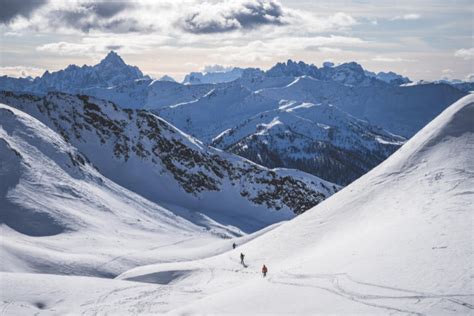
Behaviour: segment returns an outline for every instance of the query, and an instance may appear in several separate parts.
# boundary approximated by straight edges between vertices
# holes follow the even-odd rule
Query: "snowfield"
[[[204,314],[278,314],[459,315],[474,315],[473,267],[474,257],[474,219],[472,206],[474,202],[474,95],[469,95],[454,103],[379,166],[310,210],[290,221],[241,238],[213,241],[210,234],[197,232],[194,225],[183,220],[176,226],[165,209],[141,200],[130,191],[110,184],[96,185],[100,175],[86,164],[61,168],[70,172],[55,177],[62,181],[51,182],[39,195],[32,189],[22,196],[41,201],[62,194],[69,194],[68,199],[82,200],[97,196],[94,201],[122,203],[138,198],[141,208],[115,213],[113,205],[80,212],[66,205],[58,205],[58,229],[69,230],[71,235],[80,230],[89,243],[69,244],[67,234],[53,243],[47,238],[49,250],[41,243],[43,237],[26,236],[10,230],[2,224],[2,270],[1,277],[0,312],[7,315],[44,314],[148,314],[169,313],[175,315]],[[14,273],[18,259],[14,253],[31,254],[26,261],[33,266],[43,257],[65,255],[72,260],[63,264],[72,270],[68,274],[99,275],[81,271],[73,273],[75,263],[93,261],[94,257],[72,256],[70,252],[108,244],[124,259],[143,260],[143,265],[127,270],[120,264],[112,271],[124,270],[114,279],[79,276],[63,276],[48,274]],[[37,121],[39,133],[28,134],[28,124],[16,126],[17,131],[25,130],[26,136],[20,138],[21,132],[9,133],[12,127],[2,122],[2,146],[15,150],[2,150],[2,160],[16,167],[20,160],[30,163],[35,155],[44,160],[58,152],[70,152],[75,159],[81,155],[58,138],[56,148],[36,146],[42,152],[30,151],[30,141],[40,142],[49,135],[46,127]],[[14,172],[8,175],[9,182],[0,189],[7,190],[19,181],[13,190],[8,191],[8,196],[37,183],[41,175],[28,171],[19,177]],[[61,182],[77,175],[77,168],[81,169],[80,175],[87,175],[87,182],[82,189],[60,189]],[[166,246],[168,251],[151,253],[143,250],[162,238],[161,232],[174,236],[174,244],[160,241],[158,246]],[[261,264],[266,264],[270,271],[265,279],[260,275]],[[2,116],[12,115],[13,109],[2,106]],[[29,116],[19,115],[14,124],[22,124]],[[239,255],[245,253],[245,265],[240,264]],[[164,219],[160,232],[152,231]],[[232,242],[237,242],[237,249],[232,249]],[[95,225],[100,220],[107,225]]]

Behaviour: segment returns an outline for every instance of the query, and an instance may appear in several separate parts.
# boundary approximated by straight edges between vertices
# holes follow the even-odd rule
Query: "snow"
[[[218,224],[207,218],[207,224],[214,226],[212,231],[204,231],[203,227],[175,214],[167,209],[151,202],[107,179],[88,163],[80,164],[82,154],[45,125],[25,113],[0,103],[0,156],[2,161],[0,194],[1,216],[1,270],[5,271],[107,276],[115,275],[124,269],[145,262],[156,262],[158,252],[162,261],[176,261],[176,254],[164,252],[166,247],[177,242],[192,244],[192,240],[215,241],[220,239],[218,234],[232,236],[241,232]]]
[[[170,248],[174,252],[196,257],[172,262],[151,264],[125,271],[115,280],[78,276],[59,276],[42,274],[0,273],[2,285],[10,290],[0,292],[3,313],[20,315],[41,312],[47,314],[130,314],[143,313],[148,314],[169,313],[175,315],[204,314],[362,314],[470,315],[474,311],[473,274],[473,206],[474,168],[472,158],[474,151],[474,96],[469,95],[452,105],[379,166],[314,208],[291,221],[236,240],[238,245],[234,251],[230,245],[234,240],[201,243],[204,247],[192,254],[180,242]],[[266,279],[261,277],[260,270],[263,263],[270,269]],[[239,264],[240,252],[245,254],[246,267]]]

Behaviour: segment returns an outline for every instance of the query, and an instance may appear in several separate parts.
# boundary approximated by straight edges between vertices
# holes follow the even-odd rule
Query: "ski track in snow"
[[[463,301],[459,298],[467,297],[474,298],[474,294],[444,294],[446,295],[428,293],[410,290],[394,287],[365,282],[356,280],[346,273],[324,274],[310,275],[312,274],[295,274],[287,272],[283,274],[281,281],[277,276],[273,277],[269,277],[269,281],[273,283],[304,287],[312,287],[324,290],[351,300],[357,302],[371,306],[410,314],[420,315],[424,315],[423,313],[402,309],[396,307],[373,303],[366,301],[387,299],[390,300],[416,300],[415,304],[424,299],[444,299],[467,308],[467,310],[474,310],[474,305]],[[365,294],[351,290],[345,289],[340,283],[342,277],[354,284],[365,286],[369,289],[375,288],[377,290],[381,289],[396,292],[403,292],[417,294],[415,295],[383,295]],[[309,279],[328,280],[332,287],[326,287],[318,285],[284,281],[285,275],[293,280],[301,279],[305,280]]]

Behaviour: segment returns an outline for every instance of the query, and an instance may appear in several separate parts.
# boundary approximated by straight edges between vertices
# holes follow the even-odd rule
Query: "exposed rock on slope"
[[[112,103],[95,99],[85,96],[75,96],[58,93],[51,93],[44,97],[5,93],[0,95],[0,101],[18,108],[34,116],[55,130],[65,139],[79,149],[103,174],[113,181],[154,201],[202,211],[211,217],[235,225],[244,230],[253,230],[278,220],[292,217],[293,212],[298,214],[323,200],[334,192],[337,187],[316,177],[294,170],[270,170],[233,155],[205,146],[198,141],[184,134],[153,114],[143,110],[123,110]],[[235,216],[242,216],[244,223]]]

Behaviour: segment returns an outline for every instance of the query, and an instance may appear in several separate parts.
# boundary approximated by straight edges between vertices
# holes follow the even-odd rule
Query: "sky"
[[[65,68],[70,64],[96,64],[111,50],[118,52],[127,63],[138,66],[144,73],[156,78],[166,74],[179,80],[192,71],[203,71],[237,66],[267,69],[276,63],[290,59],[314,64],[319,67],[325,61],[339,63],[355,61],[370,71],[394,71],[415,80],[461,79],[474,81],[474,2],[470,0],[329,0],[226,0],[222,1],[176,0],[91,1],[86,0],[0,0],[0,74],[18,77],[41,75],[45,70],[54,71]]]

